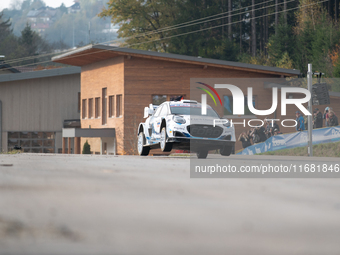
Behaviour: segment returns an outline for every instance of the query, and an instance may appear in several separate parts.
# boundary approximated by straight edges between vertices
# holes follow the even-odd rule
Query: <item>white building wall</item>
[[[61,147],[61,132],[63,125],[63,121],[67,119],[80,119],[80,114],[78,111],[78,94],[80,91],[80,74],[70,74],[51,77],[4,82],[0,82],[0,99],[2,102],[2,148],[7,150],[7,132],[28,132],[32,131],[39,132],[57,132],[55,143],[56,150]]]

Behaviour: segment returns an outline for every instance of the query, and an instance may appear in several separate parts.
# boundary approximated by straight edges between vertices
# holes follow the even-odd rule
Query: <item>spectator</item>
[[[251,146],[251,144],[250,137],[244,132],[242,133],[241,133],[238,139],[238,140],[242,142],[242,146],[243,148],[247,148],[247,147]]]
[[[265,125],[266,125],[265,132],[266,135],[268,139],[269,138],[274,134],[273,130],[276,129],[280,130],[278,124],[274,121],[276,120],[270,120],[264,119]]]
[[[322,114],[317,107],[314,111],[314,117],[313,124],[313,128],[322,128],[323,124],[323,118]]]
[[[270,138],[272,134],[272,126],[269,120],[265,119],[264,121],[266,126],[265,131],[265,135],[266,133],[267,138]]]
[[[253,139],[254,143],[258,143],[263,142],[267,140],[267,137],[265,133],[265,129],[264,127],[259,125],[257,128],[254,128],[253,132],[250,134],[253,135]]]
[[[277,121],[273,120],[272,125],[271,132],[273,136],[274,134],[274,130],[277,129],[277,132],[281,134],[283,133],[281,132],[280,131],[279,125],[275,122]]]
[[[299,111],[296,111],[296,119],[297,123],[296,130],[299,131],[304,131],[305,129],[305,122],[303,117]]]
[[[254,145],[255,144],[260,142],[260,138],[258,134],[257,133],[255,128],[252,128],[250,131],[249,136],[253,141]]]
[[[279,135],[283,133],[281,132],[280,131],[280,130],[276,128],[273,130],[273,136]]]
[[[329,125],[332,126],[337,126],[339,125],[337,116],[335,115],[333,111],[330,111],[329,114]]]
[[[326,107],[324,111],[324,113],[323,117],[325,120],[325,126],[328,127],[329,127],[329,107]]]
[[[247,133],[247,135],[250,140],[251,144],[253,144],[252,139],[251,132],[253,131],[250,129]]]

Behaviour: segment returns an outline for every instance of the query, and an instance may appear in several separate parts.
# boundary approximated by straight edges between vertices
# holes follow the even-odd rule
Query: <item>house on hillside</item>
[[[67,8],[69,14],[72,13],[76,13],[80,12],[81,9],[79,1],[74,1],[75,3],[71,6]]]
[[[31,24],[32,31],[33,30],[41,34],[54,23],[57,10],[54,8],[46,6],[47,7],[41,7],[38,9],[30,10],[27,15],[28,22]]]

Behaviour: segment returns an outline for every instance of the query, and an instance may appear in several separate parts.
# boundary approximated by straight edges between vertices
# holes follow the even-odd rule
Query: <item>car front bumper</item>
[[[178,137],[172,137],[167,139],[167,142],[173,143],[173,148],[183,149],[187,150],[196,151],[202,149],[210,150],[221,149],[225,147],[234,147],[235,143],[235,141],[229,140],[201,138]]]

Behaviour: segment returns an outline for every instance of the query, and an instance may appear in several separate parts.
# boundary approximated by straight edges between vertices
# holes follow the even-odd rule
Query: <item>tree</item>
[[[18,44],[18,40],[16,36],[12,34],[11,23],[8,19],[4,21],[3,20],[3,12],[0,12],[0,55],[4,55],[6,58],[6,60],[13,59],[11,58],[21,57],[21,53],[22,47]]]
[[[221,12],[225,8],[221,8],[221,1],[210,0],[202,1],[188,0],[190,1],[182,2],[179,6],[179,11],[176,17],[174,24],[184,24],[184,26],[170,32],[173,37],[169,41],[167,49],[168,52],[192,56],[199,56],[203,57],[235,61],[237,60],[237,55],[240,50],[236,42],[237,38],[233,39],[233,35],[240,35],[236,33],[230,36],[224,36],[224,30],[222,29],[225,25],[230,31],[231,26],[230,22],[225,22],[223,17],[213,20],[203,20],[207,17]],[[239,16],[232,17],[228,15],[228,20],[235,21],[239,19]],[[189,22],[198,20],[192,24],[186,25]],[[215,26],[219,26],[217,28],[211,29],[210,28]],[[199,31],[197,32],[191,33],[194,31]]]
[[[59,8],[59,11],[62,13],[67,13],[67,9],[65,5],[64,4],[63,2]]]
[[[251,49],[252,57],[255,57],[256,55],[257,46],[256,45],[256,27],[255,10],[255,0],[252,0],[252,5],[251,18],[252,16],[251,25],[251,45],[252,45]]]
[[[177,1],[175,0],[146,1],[130,0],[109,0],[107,9],[105,9],[98,15],[101,17],[110,17],[114,24],[120,24],[121,26],[118,32],[119,37],[126,39],[124,45],[132,45],[136,48],[147,50],[166,51],[167,45],[167,40],[159,40],[166,37],[170,33],[162,31],[156,31],[172,24],[177,12],[179,11]],[[152,41],[149,43],[141,43],[146,41]],[[138,35],[138,37],[132,37]]]
[[[5,38],[12,33],[11,24],[10,19],[8,19],[4,21],[3,18],[3,12],[0,12],[0,43]]]
[[[82,154],[91,154],[91,149],[90,145],[86,139],[86,142],[84,144]]]
[[[273,63],[276,63],[282,59],[284,54],[288,54],[290,58],[294,55],[295,51],[294,50],[296,47],[296,38],[294,34],[291,26],[285,23],[284,18],[285,17],[281,17],[280,22],[275,30],[277,32],[271,36],[269,40],[269,42],[267,46],[268,48],[268,53]]]
[[[37,49],[38,49],[37,45],[35,41],[36,36],[36,32],[33,31],[28,23],[26,23],[26,27],[24,29],[21,33],[20,42],[24,47],[26,50],[26,54],[29,56],[31,56],[37,53]]]
[[[340,61],[338,61],[335,66],[333,72],[333,76],[337,78],[340,78]]]

